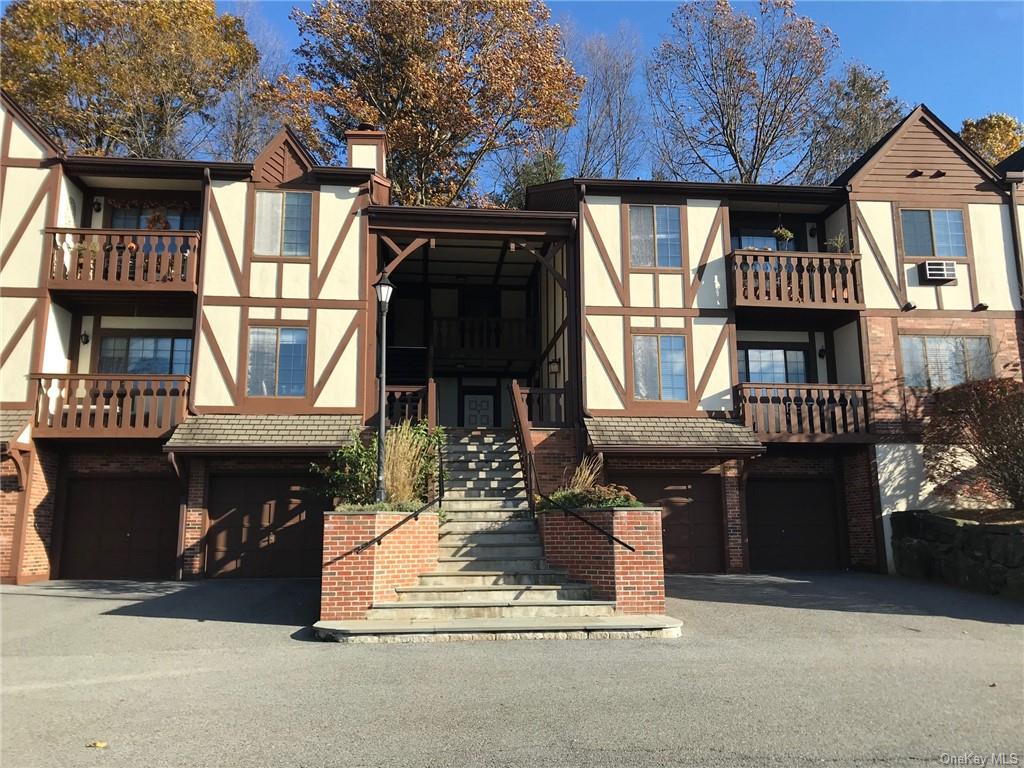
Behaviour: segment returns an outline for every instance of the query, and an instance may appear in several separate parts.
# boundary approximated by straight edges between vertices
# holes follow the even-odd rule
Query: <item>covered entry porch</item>
[[[578,314],[567,310],[576,305],[577,269],[574,250],[575,214],[484,209],[417,208],[371,206],[368,210],[369,253],[378,260],[368,272],[367,296],[374,296],[372,285],[385,273],[395,287],[386,316],[387,414],[392,423],[411,417],[450,427],[509,428],[513,425],[512,382],[519,384],[533,424],[556,426],[573,423],[579,410],[578,401]],[[368,358],[378,362],[368,370],[367,392],[375,392],[379,363],[380,312],[369,340]],[[366,398],[368,419],[377,412],[377,398]]]

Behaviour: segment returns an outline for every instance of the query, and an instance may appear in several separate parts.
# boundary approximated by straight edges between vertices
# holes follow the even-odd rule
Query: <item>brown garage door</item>
[[[715,476],[675,476],[663,475],[635,475],[623,476],[612,481],[625,485],[644,503],[662,506],[663,543],[665,570],[671,573],[720,573],[725,570],[722,508],[720,479]]]
[[[175,577],[179,512],[179,490],[175,481],[160,478],[146,479],[91,479],[73,479],[69,481],[62,552],[61,577],[72,579],[166,579]]]
[[[208,576],[254,577],[311,577],[320,575],[324,503],[306,498],[303,489],[309,479],[293,476],[218,476],[211,478],[208,503],[209,519],[206,553],[206,572]]]
[[[834,486],[832,480],[776,479],[750,478],[747,482],[747,519],[751,569],[755,571],[836,569],[840,566],[840,560]]]

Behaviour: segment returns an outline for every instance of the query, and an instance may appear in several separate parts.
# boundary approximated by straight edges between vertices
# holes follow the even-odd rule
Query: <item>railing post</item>
[[[428,427],[432,430],[437,427],[438,419],[437,409],[438,405],[435,380],[431,377],[427,383],[427,394],[426,401]]]

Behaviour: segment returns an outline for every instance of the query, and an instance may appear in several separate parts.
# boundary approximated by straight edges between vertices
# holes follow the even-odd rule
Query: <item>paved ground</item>
[[[669,613],[686,620],[682,641],[496,642],[437,645],[340,646],[309,641],[303,626],[315,617],[316,584],[301,582],[211,582],[187,584],[51,583],[2,590],[2,754],[4,768],[99,766],[297,766],[706,766],[902,765],[942,764],[940,755],[1024,751],[1024,605],[926,584],[866,574],[786,577],[672,577]],[[93,739],[109,742],[103,752],[85,747]]]

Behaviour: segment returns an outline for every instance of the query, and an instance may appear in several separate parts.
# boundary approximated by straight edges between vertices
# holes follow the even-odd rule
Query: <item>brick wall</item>
[[[850,565],[855,568],[877,570],[883,567],[883,559],[881,555],[881,543],[877,538],[876,521],[880,514],[876,495],[877,489],[877,475],[872,457],[873,447],[865,447],[843,454],[840,459],[844,488]]]
[[[0,462],[0,580],[5,582],[13,580],[13,574],[11,573],[14,535],[18,509],[21,499],[16,466],[14,460],[8,456]]]
[[[615,601],[617,612],[629,614],[665,614],[664,575],[660,508],[634,508],[614,510],[590,510],[581,513],[598,525],[634,547],[636,551],[630,552],[580,521],[562,512],[548,512],[539,514],[539,527],[544,545],[545,557],[552,566],[566,570],[573,579],[591,584],[596,597]]]
[[[66,472],[71,475],[120,474],[159,475],[175,476],[166,455],[157,450],[150,452],[128,452],[108,453],[82,452],[68,453],[65,460]]]
[[[379,535],[404,518],[407,513],[373,512],[329,512],[324,514],[324,542],[320,621],[365,619],[367,610],[376,602],[396,601],[395,587],[416,585],[419,574],[436,571],[438,556],[438,516],[436,512],[425,512],[388,535],[381,543],[355,553],[354,548]]]
[[[531,429],[531,435],[535,451],[535,466],[540,487],[543,493],[550,493],[562,485],[571,475],[578,464],[577,433],[575,429],[569,428],[557,429]]]
[[[29,462],[31,466],[26,491],[28,496],[26,501],[28,516],[24,526],[19,571],[16,578],[19,583],[49,578],[52,572],[52,538],[58,478],[59,456],[55,451],[37,444]]]

